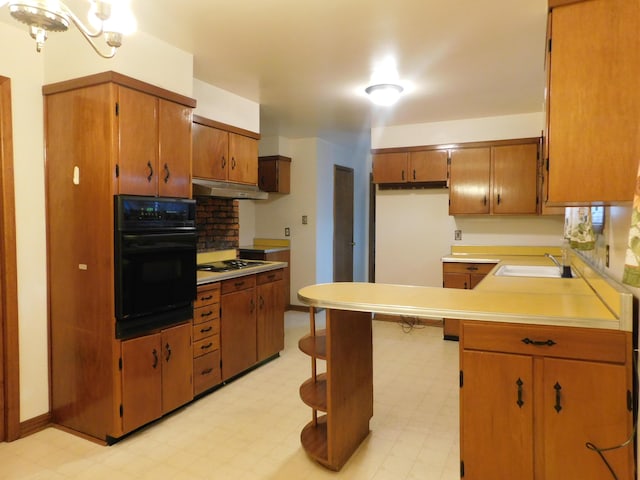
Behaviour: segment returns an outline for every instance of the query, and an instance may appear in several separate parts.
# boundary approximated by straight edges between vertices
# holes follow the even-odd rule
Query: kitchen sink
[[[561,278],[561,271],[557,266],[539,265],[503,265],[493,274],[497,276],[534,277],[547,278]],[[576,273],[572,270],[572,278],[576,278]]]

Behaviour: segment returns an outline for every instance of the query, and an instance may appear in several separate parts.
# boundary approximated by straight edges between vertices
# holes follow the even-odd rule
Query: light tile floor
[[[341,471],[337,473],[325,469],[308,458],[300,445],[299,433],[311,417],[311,410],[299,399],[298,386],[310,376],[310,359],[296,348],[298,339],[309,331],[309,314],[298,312],[286,312],[286,345],[281,357],[109,447],[104,447],[52,428],[11,443],[0,443],[0,479],[223,479],[241,480],[270,479],[315,480],[332,478],[367,480],[453,480],[459,478],[458,388],[458,343],[442,341],[442,328],[428,326],[407,331],[400,324],[374,321],[373,332],[374,356],[374,415],[370,423],[371,433]],[[318,328],[323,324],[319,317]]]

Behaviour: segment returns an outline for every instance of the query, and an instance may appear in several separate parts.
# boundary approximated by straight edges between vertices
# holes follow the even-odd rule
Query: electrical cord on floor
[[[603,448],[598,447],[590,441],[585,443],[586,448],[595,452],[599,455],[611,474],[614,480],[619,480],[619,479],[613,468],[605,457],[604,452],[610,451],[626,447],[633,442],[637,431],[638,423],[638,419],[636,418],[632,432],[628,439],[619,445]],[[639,377],[640,381],[640,372],[638,372],[637,357],[638,350],[634,348],[633,352],[636,354],[632,356],[634,370]]]
[[[419,319],[415,317],[411,317],[401,316],[401,321],[399,322],[401,326],[404,333],[410,333],[414,329],[418,329],[425,328],[425,325],[422,324]]]

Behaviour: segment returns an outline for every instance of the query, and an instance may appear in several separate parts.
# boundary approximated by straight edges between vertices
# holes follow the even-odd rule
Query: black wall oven
[[[116,195],[114,208],[115,228],[115,284],[116,338],[126,338],[145,333],[178,323],[192,317],[192,303],[196,296],[196,249],[195,200],[121,195]]]

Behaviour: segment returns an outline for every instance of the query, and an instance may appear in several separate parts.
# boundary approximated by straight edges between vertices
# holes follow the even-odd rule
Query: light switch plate
[[[461,240],[462,240],[462,231],[460,230],[455,230],[454,233],[454,239],[458,241]]]
[[[289,227],[285,227],[285,236],[288,236],[286,237],[290,236],[290,229]]]
[[[302,224],[305,225],[308,223],[308,219],[307,215],[303,215],[302,218]]]

